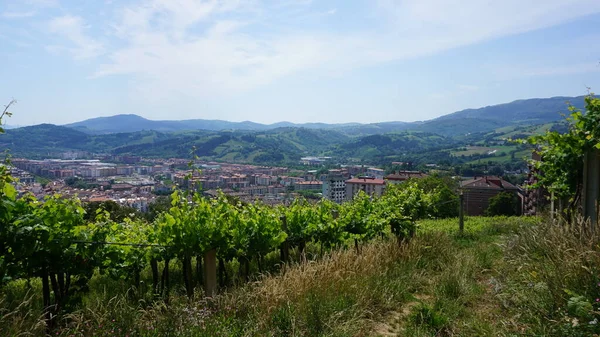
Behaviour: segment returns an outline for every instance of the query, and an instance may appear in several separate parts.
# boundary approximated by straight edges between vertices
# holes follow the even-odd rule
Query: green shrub
[[[509,192],[502,192],[493,197],[489,201],[489,205],[485,212],[487,216],[497,216],[501,215],[506,216],[511,216],[520,215],[520,205],[518,197],[514,194]]]

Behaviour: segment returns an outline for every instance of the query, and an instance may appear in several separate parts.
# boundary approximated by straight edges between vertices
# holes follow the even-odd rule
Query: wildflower
[[[600,302],[600,298],[596,298],[596,302]]]
[[[595,319],[589,322],[588,324],[591,325],[596,325],[598,323],[598,319],[596,317]]]

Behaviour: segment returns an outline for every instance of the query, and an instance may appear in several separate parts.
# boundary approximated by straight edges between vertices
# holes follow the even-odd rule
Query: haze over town
[[[599,87],[600,29],[598,25],[600,2],[591,0],[527,2],[517,1],[461,1],[460,6],[439,0],[417,1],[370,0],[344,1],[289,0],[281,1],[232,1],[155,0],[111,1],[21,0],[0,3],[0,40],[3,46],[0,92],[3,103],[13,97],[19,100],[18,111],[9,123],[15,125],[29,125],[43,123],[65,124],[93,117],[132,113],[151,119],[185,119],[196,118],[271,123],[280,121],[303,122],[364,122],[425,120],[465,108],[478,107],[532,97],[577,96]]]

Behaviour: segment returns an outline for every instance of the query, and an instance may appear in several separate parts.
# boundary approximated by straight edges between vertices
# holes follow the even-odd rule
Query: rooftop
[[[368,177],[361,177],[359,178],[353,178],[346,181],[347,184],[366,184],[381,185],[385,185],[385,181],[383,179],[379,179]]]
[[[385,176],[385,179],[390,180],[406,180],[412,178],[423,178],[428,176],[428,175],[422,172],[418,171],[397,171]]]
[[[481,177],[474,177],[471,179],[465,180],[460,182],[461,188],[466,189],[483,189],[506,190],[516,190],[520,189],[509,182],[504,180],[499,177],[495,176],[483,176]]]

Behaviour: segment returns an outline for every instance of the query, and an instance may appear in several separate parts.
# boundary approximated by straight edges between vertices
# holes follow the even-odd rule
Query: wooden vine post
[[[583,192],[583,217],[590,222],[590,230],[594,232],[598,219],[598,212],[597,205],[600,194],[600,150],[595,148],[586,152],[584,159],[584,169]]]
[[[460,203],[459,210],[459,230],[460,234],[463,234],[464,228],[464,195],[462,191],[461,191],[459,195],[459,205]]]
[[[206,296],[211,296],[216,295],[217,291],[217,274],[216,270],[217,264],[216,253],[216,249],[212,249],[204,253],[204,274],[204,288]]]
[[[287,240],[287,239],[281,244],[280,249],[280,258],[282,263],[287,263],[289,260],[289,244]],[[282,217],[281,215],[282,226],[282,230],[287,233],[287,220],[285,215],[283,215]]]

